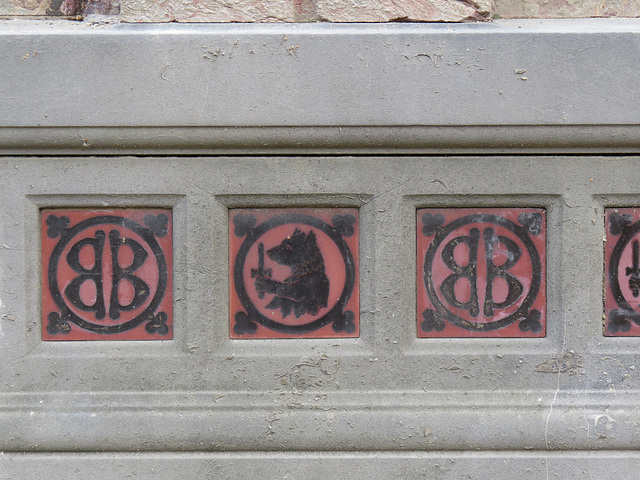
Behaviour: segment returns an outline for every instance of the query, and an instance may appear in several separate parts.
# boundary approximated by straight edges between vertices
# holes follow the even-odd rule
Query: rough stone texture
[[[412,0],[404,2],[393,0],[370,0],[365,2],[353,0],[289,0],[267,1],[245,0],[195,0],[183,1],[167,0],[160,2],[149,0],[125,0],[122,9],[122,20],[126,22],[162,22],[166,21],[191,22],[308,22],[312,21],[347,22],[431,21],[441,21],[454,22],[470,20],[484,20],[490,14],[490,0],[479,0],[475,2],[440,0]]]
[[[43,15],[45,14],[50,3],[50,0],[0,0],[0,15]]]
[[[489,13],[491,3],[487,0],[469,1],[429,0],[407,0],[402,2],[395,0],[369,0],[364,2],[356,0],[323,0],[318,2],[317,11],[320,21],[337,22],[374,22],[407,21],[419,22],[424,21],[439,22],[437,21],[456,22],[470,20],[484,20]]]
[[[115,15],[119,13],[120,2],[117,0],[0,0],[0,16],[80,16],[93,14],[104,15]]]
[[[124,0],[120,19],[125,22],[213,22],[217,23],[236,22],[246,23],[257,22],[391,22],[395,21],[416,22],[451,22],[480,21],[492,18],[559,18],[610,17],[640,17],[640,0],[404,0],[160,0]],[[119,14],[118,0],[0,0],[0,16],[71,16],[93,14]]]
[[[597,17],[640,17],[640,1],[636,0],[521,0],[517,1],[511,0],[493,0],[491,9],[493,18],[574,18]]]
[[[270,0],[266,1],[246,0],[165,0],[161,1],[149,0],[128,0],[122,3],[121,18],[123,22],[222,22],[290,22],[299,21],[295,14],[294,3],[290,0]]]
[[[454,22],[470,20],[483,20],[489,15],[490,5],[489,0],[480,0],[473,2],[438,0],[411,0],[403,3],[393,0],[370,0],[366,2],[351,0],[290,0],[268,1],[244,0],[233,1],[199,0],[182,1],[166,0],[162,2],[156,2],[152,0],[128,0],[123,3],[122,20],[126,22],[160,22],[164,21],[215,22],[306,22],[313,21],[346,22],[432,21],[441,21]]]

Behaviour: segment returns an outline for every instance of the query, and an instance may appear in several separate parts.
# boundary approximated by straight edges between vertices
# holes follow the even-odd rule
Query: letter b
[[[110,245],[112,260],[112,286],[109,311],[109,316],[114,320],[120,318],[120,311],[129,311],[134,310],[142,305],[148,297],[150,293],[150,289],[147,283],[132,273],[140,268],[145,262],[148,256],[147,251],[137,242],[129,238],[120,238],[118,230],[112,230],[109,234]],[[134,292],[133,298],[129,304],[125,305],[121,304],[119,298],[119,288],[121,280],[126,280],[132,285]],[[119,248],[124,245],[128,246],[133,252],[133,262],[127,267],[122,267],[119,262],[118,258]]]
[[[94,311],[96,319],[103,319],[105,316],[105,310],[102,277],[102,260],[105,234],[101,229],[95,232],[95,238],[86,238],[79,241],[72,246],[67,255],[67,263],[74,271],[80,274],[69,283],[65,289],[65,293],[70,302],[79,309],[85,311]],[[81,287],[86,281],[90,281],[94,282],[96,290],[96,302],[92,305],[88,305],[81,299],[80,292]],[[93,250],[94,263],[92,269],[87,269],[80,264],[80,252],[84,246],[90,246]]]
[[[444,262],[454,273],[447,277],[441,284],[440,289],[442,294],[449,303],[457,308],[468,310],[471,317],[477,317],[479,313],[477,282],[477,260],[478,244],[480,233],[478,229],[472,228],[469,236],[459,236],[450,241],[444,248],[441,255]],[[455,285],[461,278],[466,278],[469,282],[471,290],[468,302],[460,302],[456,296],[455,291]],[[460,243],[464,243],[468,246],[469,258],[468,264],[464,266],[459,265],[454,258],[454,250]]]

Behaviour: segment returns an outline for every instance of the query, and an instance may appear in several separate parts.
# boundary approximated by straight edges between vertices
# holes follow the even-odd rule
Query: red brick
[[[293,22],[297,20],[293,0],[270,0],[266,1],[248,0],[239,0],[227,4],[213,0],[186,0],[182,1],[168,0],[126,0],[121,7],[121,19],[126,22],[218,22],[222,23],[233,22],[245,23],[256,22]]]
[[[122,3],[122,20],[126,22],[295,22],[378,22],[401,21],[428,22],[434,21],[457,22],[471,20],[485,20],[489,17],[490,5],[489,0],[405,0],[401,2],[392,0],[369,0],[365,1],[347,0],[241,0],[226,4],[212,0],[186,0],[182,1],[170,0],[127,0]]]
[[[485,20],[489,13],[490,7],[490,2],[482,0],[476,2],[451,0],[405,0],[401,2],[392,0],[369,0],[365,1],[351,0],[319,0],[317,10],[319,20],[331,22],[378,22],[401,21],[417,21],[421,22],[434,21],[459,22],[465,20]]]

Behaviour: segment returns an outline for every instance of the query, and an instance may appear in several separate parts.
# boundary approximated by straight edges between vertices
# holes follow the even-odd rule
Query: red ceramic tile
[[[544,337],[546,329],[546,222],[544,210],[529,208],[444,208],[418,210],[417,249],[417,273],[418,337]]]
[[[42,262],[42,339],[48,341],[73,340],[164,340],[172,338],[172,216],[170,210],[105,210],[76,209],[72,210],[44,210],[41,214]]]
[[[230,211],[229,221],[230,255],[230,336],[238,339],[309,338],[359,337],[359,310],[358,243],[359,233],[358,210],[346,208],[327,208],[323,209],[235,209]]]
[[[605,213],[605,227],[606,231],[604,277],[605,281],[604,310],[605,315],[604,332],[605,336],[640,336],[640,208],[606,208]]]

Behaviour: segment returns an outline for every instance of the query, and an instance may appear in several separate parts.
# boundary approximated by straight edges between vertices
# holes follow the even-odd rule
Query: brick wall
[[[640,17],[640,3],[626,0],[611,0],[607,2],[599,0],[467,0],[285,0],[61,0],[0,0],[0,16],[58,16],[73,17],[91,15],[118,15],[122,22],[384,22],[456,22],[483,21],[499,18],[574,18],[597,17]]]

